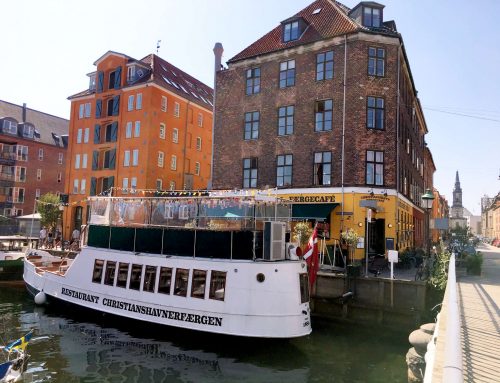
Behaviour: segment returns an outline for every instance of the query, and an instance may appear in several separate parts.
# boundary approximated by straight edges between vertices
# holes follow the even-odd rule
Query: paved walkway
[[[463,366],[464,382],[500,382],[500,253],[500,249],[489,245],[481,245],[478,249],[483,255],[482,276],[463,276],[458,278],[458,297],[460,305],[462,332],[461,336],[462,340]]]

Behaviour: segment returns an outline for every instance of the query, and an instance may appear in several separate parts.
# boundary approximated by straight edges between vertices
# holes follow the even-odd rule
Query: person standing
[[[44,227],[42,227],[41,231],[40,229],[39,240],[39,246],[40,248],[44,247],[46,243],[47,233],[46,228]]]

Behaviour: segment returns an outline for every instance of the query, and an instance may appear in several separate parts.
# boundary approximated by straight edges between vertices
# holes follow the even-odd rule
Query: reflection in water
[[[1,286],[0,293],[0,333],[2,340],[14,339],[31,328],[35,328],[35,340],[31,342],[28,349],[31,355],[24,382],[259,382],[397,382],[406,380],[406,369],[404,356],[408,347],[406,334],[368,328],[356,328],[351,325],[315,321],[313,334],[308,337],[284,341],[271,341],[239,338],[181,330],[151,325],[100,314],[90,315],[88,311],[75,310],[71,305],[63,308],[49,307],[36,307],[21,288],[5,288]]]

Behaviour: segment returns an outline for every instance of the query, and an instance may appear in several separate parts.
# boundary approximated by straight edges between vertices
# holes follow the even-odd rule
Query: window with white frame
[[[198,126],[201,127],[203,126],[203,115],[202,113],[198,113]]]
[[[62,179],[62,172],[58,172],[57,181],[59,183],[61,183]]]
[[[77,143],[81,143],[82,141],[82,130],[80,127],[77,131]]]
[[[82,179],[80,185],[80,194],[85,194],[86,192],[86,179]]]
[[[201,137],[197,137],[196,140],[196,150],[201,151],[202,145],[202,141]]]
[[[174,115],[175,117],[179,117],[180,115],[180,104],[177,102],[175,102],[174,105]]]
[[[35,192],[35,197],[36,199],[40,198],[41,193],[40,189],[36,189]]]
[[[165,139],[166,133],[166,127],[164,123],[160,123],[159,136],[161,139]]]
[[[136,177],[132,177],[131,180],[131,189],[133,189],[135,191],[137,188],[137,179]]]
[[[128,102],[127,109],[128,111],[132,111],[134,108],[134,95],[129,95],[128,98]]]
[[[177,158],[175,155],[172,155],[171,160],[171,170],[176,170],[177,164],[176,166]]]
[[[80,104],[79,107],[79,119],[83,119],[84,117],[84,108],[85,110],[84,104]]]
[[[87,153],[84,153],[82,156],[82,164],[81,168],[84,169],[88,168],[87,167]]]
[[[174,143],[178,143],[178,129],[176,128],[174,128],[172,132],[172,140]]]
[[[172,191],[176,189],[176,185],[175,181],[170,181],[169,185],[169,189]]]
[[[9,120],[5,119],[3,122],[3,132],[15,135],[17,134],[17,128],[18,126],[16,122]]]
[[[166,112],[167,110],[167,98],[166,96],[162,96],[161,101],[161,111]]]
[[[128,122],[127,121],[126,126],[125,138],[131,138],[132,136],[132,122]]]
[[[58,164],[62,164],[63,162],[63,153],[58,153]]]
[[[43,160],[44,154],[43,148],[39,148],[38,157],[38,158],[40,161]]]
[[[140,136],[141,122],[139,121],[135,121],[134,137],[138,137]]]
[[[163,168],[164,166],[164,152],[160,151],[158,153],[158,167],[159,167]]]
[[[132,153],[132,166],[138,166],[139,158],[139,151],[138,149],[134,149]]]
[[[124,159],[123,166],[126,167],[130,166],[130,152],[129,150],[125,150],[124,153]]]
[[[85,118],[89,118],[91,115],[91,103],[85,103],[85,108],[84,106],[85,111],[84,112],[84,116]]]
[[[123,178],[122,183],[122,190],[123,188],[122,192],[123,194],[127,194],[128,192],[128,185],[129,179],[127,178]]]
[[[200,164],[199,162],[195,162],[195,175],[198,175],[199,177],[200,173]]]
[[[74,179],[73,188],[73,194],[78,194],[79,192],[79,181],[78,179]]]
[[[158,190],[162,190],[162,181],[161,179],[157,179],[156,182],[156,189]]]
[[[138,93],[140,94],[137,94],[136,101],[136,110],[138,110],[142,109],[142,93]]]
[[[90,128],[85,128],[84,135],[84,143],[88,143],[89,141]]]
[[[76,154],[75,157],[75,169],[80,169],[80,154]]]
[[[41,180],[42,174],[42,169],[37,169],[37,180]]]

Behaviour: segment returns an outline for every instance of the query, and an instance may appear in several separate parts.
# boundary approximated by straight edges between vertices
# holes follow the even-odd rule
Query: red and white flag
[[[308,266],[309,279],[310,289],[311,289],[315,282],[317,273],[319,268],[319,253],[318,248],[317,227],[315,226],[310,238],[305,248],[303,258],[305,259]]]

